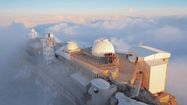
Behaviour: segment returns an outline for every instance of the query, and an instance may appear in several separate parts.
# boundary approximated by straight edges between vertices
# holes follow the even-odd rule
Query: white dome
[[[100,57],[104,57],[105,54],[110,53],[115,53],[115,52],[114,48],[111,42],[107,39],[99,39],[101,40],[96,40],[93,46],[92,47],[92,55]]]
[[[47,37],[52,38],[54,38],[54,34],[50,32],[51,33],[48,33]]]
[[[67,46],[67,50],[74,51],[72,50],[77,50],[78,48],[78,46],[75,42],[71,41],[72,42],[68,42]]]
[[[37,31],[36,33],[35,29],[31,29],[30,36],[33,40],[34,39],[37,37]]]

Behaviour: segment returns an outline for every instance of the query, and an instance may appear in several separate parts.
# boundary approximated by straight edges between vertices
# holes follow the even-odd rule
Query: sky
[[[40,15],[47,14],[47,15],[51,14],[53,15],[62,14],[69,15],[67,14],[80,15],[103,15],[105,14],[110,15],[114,15],[116,14],[121,15],[122,12],[125,16],[125,14],[130,15],[128,12],[146,12],[150,14],[152,13],[150,12],[157,12],[154,10],[162,10],[158,13],[163,14],[166,12],[172,11],[175,12],[170,14],[184,13],[187,8],[187,1],[185,0],[156,0],[158,1],[152,0],[102,0],[53,0],[31,0],[27,1],[23,0],[14,0],[10,1],[6,0],[0,1],[1,12],[5,12],[5,15],[9,13],[11,14],[22,15]]]
[[[187,8],[187,0],[156,0],[158,1],[152,0],[99,0],[10,0],[0,0],[0,19],[1,24],[11,23],[9,22],[12,21],[21,21],[25,23],[25,24],[29,26],[33,26],[38,23],[53,22],[62,20],[65,16],[88,16],[92,17],[113,16],[159,16],[178,15],[182,15],[186,14]]]

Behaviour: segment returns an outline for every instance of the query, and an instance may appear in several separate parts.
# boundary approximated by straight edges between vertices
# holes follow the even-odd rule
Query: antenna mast
[[[47,64],[53,63],[52,62],[55,57],[54,50],[54,48],[55,42],[54,37],[52,33],[48,33],[47,39],[46,37],[43,41],[43,52],[44,58],[47,62]]]

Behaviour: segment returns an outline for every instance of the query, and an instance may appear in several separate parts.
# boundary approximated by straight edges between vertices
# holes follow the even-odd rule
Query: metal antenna
[[[54,50],[55,40],[54,42],[54,37],[49,37],[52,35],[49,35],[53,33],[49,33],[47,37],[47,39],[46,37],[43,41],[43,52],[44,58],[47,62],[47,64],[53,63],[52,62],[55,57]]]

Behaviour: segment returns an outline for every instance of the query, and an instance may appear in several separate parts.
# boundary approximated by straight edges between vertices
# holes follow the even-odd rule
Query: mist
[[[9,26],[0,27],[0,56],[0,105],[49,105],[53,102],[52,98],[55,97],[54,92],[50,90],[47,86],[42,86],[30,69],[27,66],[22,59],[22,55],[24,52],[26,42],[28,39],[28,35],[29,29],[26,28],[23,24],[14,22],[8,25]]]
[[[169,68],[167,76],[167,87],[166,87],[168,91],[169,92],[176,96],[177,100],[179,104],[180,105],[185,105],[187,101],[186,102],[187,93],[187,89],[186,91],[187,87],[186,80],[187,71],[186,67],[187,69],[187,57],[180,57],[182,58],[178,58],[171,61],[169,65]]]

